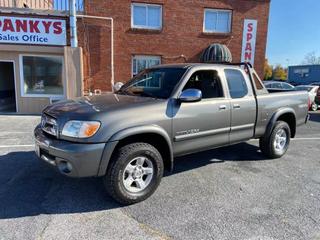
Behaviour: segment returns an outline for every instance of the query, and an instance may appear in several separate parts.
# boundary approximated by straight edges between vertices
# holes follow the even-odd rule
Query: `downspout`
[[[112,92],[114,92],[114,57],[114,22],[113,18],[109,17],[96,16],[88,15],[77,15],[77,17],[82,18],[97,19],[110,21],[111,23],[111,82]]]
[[[75,48],[78,47],[77,29],[77,19],[76,14],[77,16],[76,4],[76,0],[70,0],[70,24],[71,42],[71,47]]]

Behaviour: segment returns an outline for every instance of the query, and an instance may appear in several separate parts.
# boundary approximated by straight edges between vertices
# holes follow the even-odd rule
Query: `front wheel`
[[[278,158],[280,158],[287,152],[290,142],[291,133],[289,125],[285,122],[281,121],[277,121],[270,135],[271,136],[265,136],[261,138],[260,139],[260,148],[263,154],[264,154],[269,158],[273,159]]]
[[[318,104],[317,104],[314,102],[313,102],[310,108],[310,110],[315,111],[319,110],[318,109]]]
[[[146,143],[132,143],[119,148],[113,157],[104,179],[104,183],[107,191],[117,202],[127,205],[143,201],[154,193],[160,183],[164,169],[162,156],[154,146]]]

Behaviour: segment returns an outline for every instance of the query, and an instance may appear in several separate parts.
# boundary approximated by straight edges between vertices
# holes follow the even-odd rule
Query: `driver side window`
[[[218,72],[213,70],[202,70],[194,73],[188,81],[183,90],[190,89],[192,89],[191,88],[200,90],[202,93],[202,98],[204,99],[217,98],[224,97],[223,90],[221,85],[221,81],[218,75]]]

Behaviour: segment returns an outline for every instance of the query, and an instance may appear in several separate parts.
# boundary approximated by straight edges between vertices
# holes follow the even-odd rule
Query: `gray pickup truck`
[[[291,139],[295,136],[297,126],[306,123],[308,112],[308,94],[304,92],[268,93],[253,68],[247,64],[180,64],[155,66],[140,73],[114,93],[79,98],[56,103],[44,109],[41,122],[35,129],[36,153],[43,160],[58,169],[62,174],[73,177],[102,177],[107,191],[115,200],[123,204],[132,204],[148,198],[156,189],[160,183],[164,170],[172,170],[174,166],[174,157],[238,143],[252,139],[260,139],[260,150],[269,158],[280,158],[286,153]]]

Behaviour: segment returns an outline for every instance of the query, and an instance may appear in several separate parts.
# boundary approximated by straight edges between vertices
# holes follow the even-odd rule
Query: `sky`
[[[302,63],[306,54],[315,51],[317,56],[320,56],[320,0],[271,0],[271,5],[268,36],[267,49],[267,57],[271,65],[281,64],[284,66],[293,65],[297,65]]]

